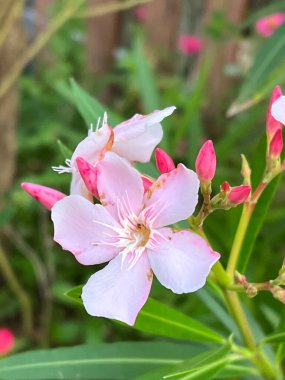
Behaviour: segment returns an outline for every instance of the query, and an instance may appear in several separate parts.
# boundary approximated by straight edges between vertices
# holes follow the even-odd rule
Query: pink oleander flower
[[[202,287],[211,268],[220,256],[198,235],[187,230],[175,230],[166,226],[176,223],[189,217],[194,211],[198,198],[199,182],[196,173],[181,164],[170,172],[161,175],[145,192],[140,173],[131,166],[129,162],[112,152],[107,152],[104,159],[97,164],[97,187],[101,204],[93,204],[80,195],[70,195],[57,202],[52,209],[52,218],[54,225],[54,238],[65,250],[69,250],[82,265],[93,265],[110,261],[108,265],[90,277],[82,292],[82,300],[89,315],[117,319],[133,326],[138,313],[148,298],[154,273],[161,284],[178,294],[192,292]]]
[[[211,140],[207,140],[203,145],[200,150],[199,152],[195,163],[196,169],[197,174],[201,182],[210,182],[213,178],[215,176],[216,168],[216,156],[213,143]]]
[[[166,117],[174,113],[175,107],[173,106],[164,109],[155,111],[148,115],[143,115],[135,114],[132,118],[121,123],[112,129],[107,123],[107,118],[105,114],[101,128],[94,131],[90,131],[87,137],[78,144],[70,160],[66,160],[67,167],[61,166],[52,168],[59,173],[72,173],[71,189],[69,193],[89,197],[87,189],[78,170],[76,160],[80,156],[94,166],[102,159],[107,151],[112,151],[131,162],[148,162],[155,147],[162,140],[163,132],[160,122]]]
[[[7,354],[13,349],[15,341],[15,338],[13,333],[10,329],[6,328],[0,328],[0,356],[3,356]]]
[[[113,129],[107,125],[106,115],[104,118],[102,127],[98,129],[94,132],[90,130],[87,137],[79,143],[70,160],[66,160],[67,167],[61,166],[52,168],[59,173],[72,173],[71,190],[71,194],[79,194],[91,200],[93,195],[97,197],[96,190],[91,187],[95,184],[94,177],[90,183],[90,174],[88,178],[90,187],[84,183],[85,176],[79,171],[77,159],[80,157],[81,167],[85,165],[84,170],[92,171],[95,176],[96,171],[95,168],[96,163],[103,159],[106,152],[111,150],[114,151],[131,162],[135,161],[144,162],[149,161],[153,150],[157,144],[161,141],[163,133],[160,122],[174,111],[176,107],[169,107],[163,110],[154,112],[145,116],[137,114],[130,119],[118,125]],[[57,190],[31,183],[23,183],[22,188],[29,194],[50,210],[55,203],[65,195]],[[83,162],[85,158],[85,164]]]
[[[190,35],[181,35],[178,40],[178,45],[179,49],[183,54],[188,55],[193,55],[197,54],[201,52],[203,47],[203,43],[201,38],[196,36]]]
[[[279,12],[268,16],[260,18],[256,23],[255,26],[256,30],[260,35],[264,37],[268,37],[272,35],[278,27],[279,27],[284,23],[285,19],[285,13]]]
[[[277,106],[279,110],[278,103],[275,104],[276,101],[282,97],[282,91],[280,87],[281,86],[275,86],[271,96],[269,106],[267,110],[266,127],[266,131],[269,141],[270,141],[275,134],[277,130],[281,130],[282,128],[282,124],[280,121],[276,120],[273,114],[272,113],[272,107],[274,103],[275,105],[273,111],[275,115],[276,110],[276,106]],[[285,113],[285,108],[281,106],[281,115]],[[283,115],[284,120],[285,122],[285,118]]]

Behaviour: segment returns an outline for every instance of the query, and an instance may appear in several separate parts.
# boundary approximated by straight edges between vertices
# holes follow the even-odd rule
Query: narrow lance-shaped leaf
[[[129,379],[160,367],[177,364],[196,353],[195,347],[186,344],[181,345],[172,343],[144,342],[126,342],[120,343],[86,345],[74,347],[33,351],[17,354],[8,358],[0,360],[0,378],[7,380],[18,380],[73,379]]]
[[[156,300],[149,298],[147,302],[141,310],[133,327],[138,330],[147,333],[174,338],[177,339],[202,342],[224,343],[225,339],[220,335],[218,333],[199,322],[172,308]],[[78,302],[82,303],[80,296],[82,287],[79,286],[67,292],[66,295]]]

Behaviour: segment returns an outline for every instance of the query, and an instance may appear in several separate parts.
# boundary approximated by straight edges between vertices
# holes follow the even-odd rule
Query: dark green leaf
[[[149,298],[147,302],[138,315],[134,328],[141,331],[152,334],[184,340],[203,342],[224,343],[225,339],[220,335],[203,324],[168,306],[156,300]],[[68,296],[78,302],[82,303],[80,296],[81,294],[82,286],[78,286],[65,293]]]

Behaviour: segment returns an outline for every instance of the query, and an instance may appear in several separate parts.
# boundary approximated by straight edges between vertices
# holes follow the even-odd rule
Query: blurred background
[[[79,344],[86,342],[144,339],[150,338],[124,326],[116,325],[111,321],[89,317],[83,309],[70,301],[63,293],[75,286],[84,283],[97,268],[80,266],[69,253],[54,244],[50,213],[26,194],[20,187],[22,181],[36,182],[69,193],[69,174],[56,174],[50,166],[63,164],[80,140],[84,138],[95,115],[101,116],[105,110],[109,113],[109,121],[113,125],[138,113],[146,114],[169,105],[177,105],[176,113],[163,122],[165,136],[161,146],[176,160],[194,168],[195,158],[203,141],[209,138],[214,140],[218,162],[218,169],[214,184],[215,192],[226,179],[233,185],[240,185],[240,154],[245,153],[258,174],[262,172],[264,161],[256,152],[265,131],[265,120],[268,102],[274,86],[285,82],[285,1],[259,0],[243,0],[232,2],[225,0],[27,0],[0,0],[0,272],[0,326],[11,328],[16,337],[16,349]],[[283,182],[279,189],[258,240],[246,274],[250,281],[264,281],[275,277],[284,256],[285,191]],[[155,282],[151,296],[173,305],[220,331],[224,329],[220,319],[231,318],[223,312],[223,306],[211,291],[203,289],[192,295],[176,296]],[[226,213],[222,211],[212,215],[205,227],[214,248],[222,254],[222,261],[226,261],[240,211],[238,207]],[[281,305],[268,294],[262,294],[253,300],[246,300],[248,307],[260,320],[254,324],[257,333],[270,331],[278,323]],[[90,107],[90,118],[82,117],[82,107]],[[153,174],[153,167],[142,169]]]

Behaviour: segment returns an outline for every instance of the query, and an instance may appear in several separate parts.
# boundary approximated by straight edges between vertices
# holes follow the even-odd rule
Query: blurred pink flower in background
[[[188,55],[193,55],[197,54],[202,51],[203,46],[203,42],[201,38],[196,36],[190,35],[180,35],[178,41],[178,45],[179,49],[183,54]]]
[[[13,349],[14,345],[15,338],[13,333],[10,329],[6,328],[0,328],[0,356],[3,356],[10,352]]]
[[[139,21],[141,22],[145,22],[147,18],[147,10],[146,6],[142,6],[144,5],[140,6],[139,6],[135,8],[133,13],[135,18]]]
[[[257,33],[264,37],[268,37],[272,35],[278,27],[282,25],[284,23],[285,19],[285,13],[279,12],[268,16],[260,18],[256,23],[255,26]]]

